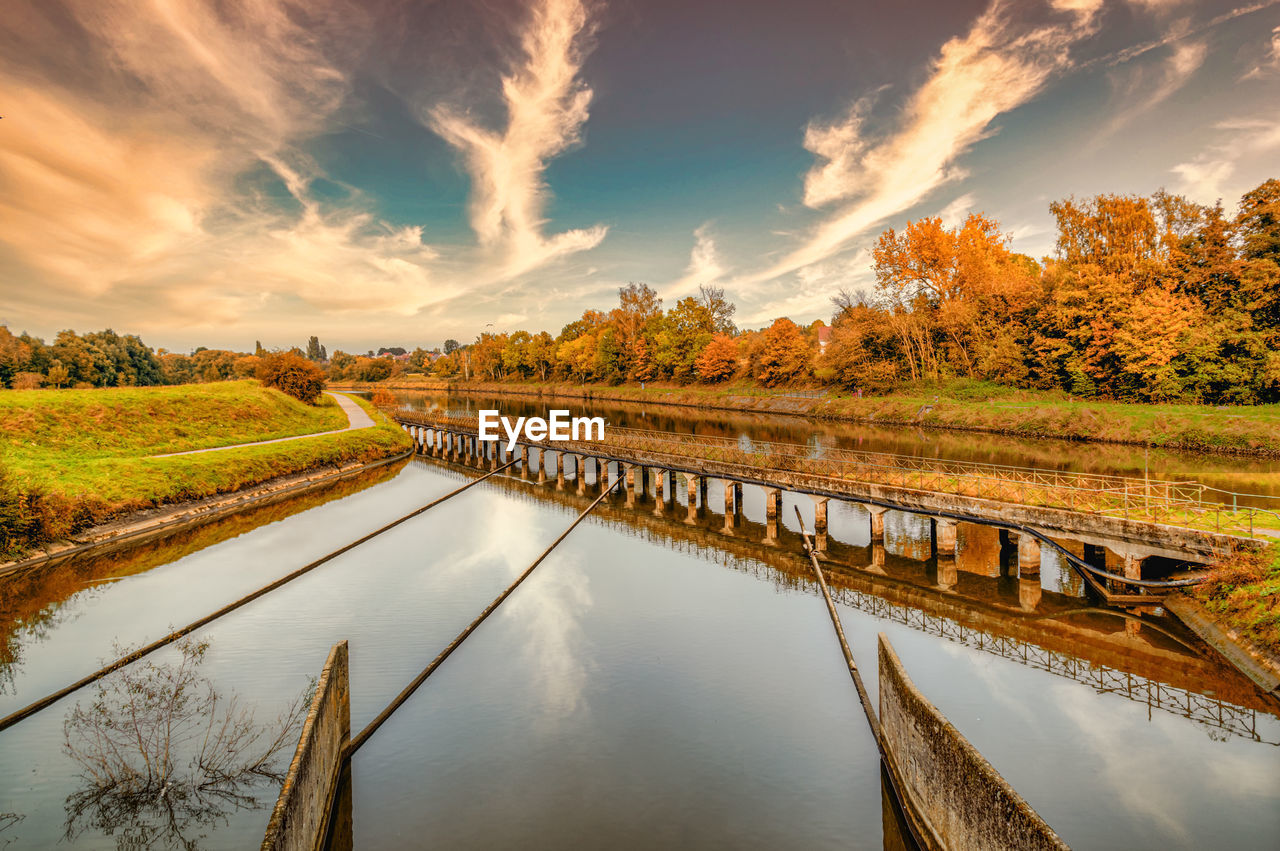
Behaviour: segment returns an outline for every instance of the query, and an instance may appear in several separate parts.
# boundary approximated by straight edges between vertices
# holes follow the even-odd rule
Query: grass
[[[609,386],[522,382],[451,384],[457,391],[528,394],[641,402],[802,415],[816,418],[892,425],[909,424],[933,428],[971,430],[1035,438],[1053,438],[1180,449],[1280,456],[1280,405],[1222,407],[1182,404],[1143,404],[1074,399],[1060,392],[1022,390],[980,381],[955,381],[908,387],[892,393],[859,397],[831,389],[816,397],[795,395],[813,392],[807,389],[763,388],[753,384],[731,384],[706,387],[650,384],[643,388],[632,385]]]
[[[342,409],[328,396],[314,407],[252,381],[236,381],[170,387],[8,391],[0,393],[0,431],[4,436],[6,457],[128,457],[205,448],[339,429],[348,425]]]
[[[1258,646],[1280,657],[1280,543],[1273,543],[1263,550],[1251,552],[1238,552],[1217,565],[1208,580],[1195,588],[1194,595],[1222,625],[1234,629]]]
[[[15,558],[31,548],[139,510],[231,492],[281,476],[330,465],[375,460],[407,449],[412,443],[400,428],[362,400],[356,401],[375,417],[375,427],[268,445],[233,448],[214,453],[158,458],[156,454],[328,431],[346,427],[347,417],[331,399],[313,408],[249,381],[146,389],[0,392],[0,424],[5,432],[0,451],[0,557]]]

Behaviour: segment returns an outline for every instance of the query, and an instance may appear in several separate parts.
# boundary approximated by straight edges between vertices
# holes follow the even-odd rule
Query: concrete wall
[[[322,670],[294,757],[269,822],[262,845],[262,851],[313,851],[320,848],[327,826],[331,804],[340,774],[342,750],[351,738],[348,645],[344,641],[334,645]]]
[[[961,849],[1063,849],[1067,846],[980,754],[912,684],[883,632],[879,637],[879,709],[883,750],[910,817],[931,847]]]

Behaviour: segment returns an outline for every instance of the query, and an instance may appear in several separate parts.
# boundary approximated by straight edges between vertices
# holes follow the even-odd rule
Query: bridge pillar
[[[814,527],[814,546],[815,554],[822,556],[826,553],[828,542],[828,511],[829,497],[813,497],[815,513]]]
[[[489,467],[490,471],[496,470],[500,460],[501,449],[499,443],[495,442],[492,446],[492,454],[490,458]]]
[[[539,447],[537,451],[538,467],[538,474],[537,483],[541,485],[545,483],[547,479],[547,472],[546,468],[547,464],[546,453],[544,449]]]
[[[866,505],[865,507],[870,516],[870,538],[872,542],[879,541],[883,541],[885,536],[885,528],[884,517],[888,509],[880,506]]]
[[[655,479],[655,504],[653,512],[655,516],[660,516],[664,513],[668,499],[672,496],[671,489],[668,484],[669,471],[654,467],[653,472]]]
[[[1040,572],[1041,546],[1038,539],[1029,534],[1020,534],[1018,541],[1018,565],[1020,577],[1038,577]]]
[[[625,478],[626,503],[625,504],[627,508],[634,508],[637,498],[636,490],[637,478],[636,464],[622,464],[622,474]]]
[[[781,492],[779,488],[763,487],[765,499],[765,515],[766,537],[762,543],[768,546],[777,546],[779,533],[779,517],[781,506]]]
[[[738,483],[730,481],[724,481],[724,507],[722,532],[726,535],[733,536],[740,510],[740,496],[741,488]]]
[[[585,495],[585,472],[587,459],[581,455],[577,455],[575,463],[575,473],[576,491],[578,495]]]
[[[560,451],[556,451],[556,491],[563,491],[565,483],[565,454]]]
[[[705,490],[705,481],[702,477],[695,474],[686,473],[688,502],[686,517],[684,521],[686,525],[696,525],[698,514],[698,496],[700,490]]]
[[[1142,579],[1142,569],[1146,559],[1145,557],[1137,556],[1131,553],[1126,553],[1123,557],[1123,567],[1125,579]]]
[[[877,541],[872,541],[869,548],[871,557],[867,569],[870,572],[878,574],[885,574],[886,551],[882,540]]]
[[[953,591],[958,583],[958,567],[955,555],[939,554],[936,558],[937,587],[943,591]]]
[[[936,517],[932,519],[934,551],[934,556],[950,556],[954,558],[956,552],[957,534],[957,522],[950,519]]]
[[[1040,603],[1042,595],[1042,588],[1038,577],[1020,577],[1018,585],[1020,607],[1025,611],[1034,611]]]

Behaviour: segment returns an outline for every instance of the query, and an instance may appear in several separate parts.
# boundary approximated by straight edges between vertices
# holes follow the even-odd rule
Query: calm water
[[[706,507],[688,524],[683,505],[655,515],[652,500],[631,508],[614,498],[574,532],[355,757],[353,769],[356,848],[564,846],[822,848],[883,846],[883,803],[877,753],[794,533],[784,532],[777,547],[760,546],[763,501],[747,487],[744,520],[731,539],[721,533],[722,488],[713,482]],[[1002,567],[988,530],[962,526],[958,580],[944,580],[928,557],[927,524],[891,512],[884,553],[869,548],[865,513],[856,506],[832,503],[830,577],[859,665],[874,672],[876,632],[886,631],[919,687],[1074,847],[1270,848],[1280,831],[1280,722],[1244,678],[1184,646],[1187,634],[1160,620],[1133,630],[1122,617],[1089,609],[1069,575],[1047,560],[1035,595]],[[266,725],[303,692],[335,640],[350,641],[353,726],[360,729],[566,526],[595,494],[499,477],[464,493],[205,629],[210,646],[199,671],[225,700],[233,693]],[[458,486],[473,474],[419,459],[331,494],[238,519],[136,554],[102,558],[3,587],[0,715],[92,671],[115,643],[134,644],[159,636]],[[64,750],[74,707],[94,700],[92,687],[0,735],[0,847],[149,847],[170,847],[179,835],[199,848],[249,848],[259,843],[276,789],[266,783],[216,807],[134,806],[69,811],[92,785],[84,766]],[[156,663],[177,664],[173,648],[156,654]]]
[[[546,415],[548,407],[568,408],[576,415],[604,416],[610,425],[726,437],[740,437],[906,455],[1090,473],[1141,476],[1146,472],[1153,478],[1177,481],[1197,481],[1225,491],[1257,495],[1262,498],[1241,497],[1240,502],[1280,511],[1280,459],[1175,451],[1116,445],[1091,445],[1051,439],[1036,440],[968,432],[825,422],[783,415],[716,411],[712,418],[693,408],[641,405],[594,400],[550,403],[529,396],[481,396],[435,393],[395,392],[403,403],[416,408],[468,412],[496,408],[508,416]]]

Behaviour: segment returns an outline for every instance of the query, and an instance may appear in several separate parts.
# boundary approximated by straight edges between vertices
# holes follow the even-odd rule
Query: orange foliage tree
[[[794,381],[807,376],[812,366],[812,352],[809,344],[800,328],[789,319],[784,317],[775,320],[762,334],[752,353],[751,368],[753,376],[764,386],[771,387]]]
[[[739,349],[735,340],[726,334],[716,334],[698,356],[695,361],[695,370],[702,382],[717,383],[732,378],[738,368]]]
[[[263,355],[257,369],[257,378],[266,386],[275,388],[308,404],[316,404],[325,385],[325,376],[316,364],[293,352],[274,352]]]

